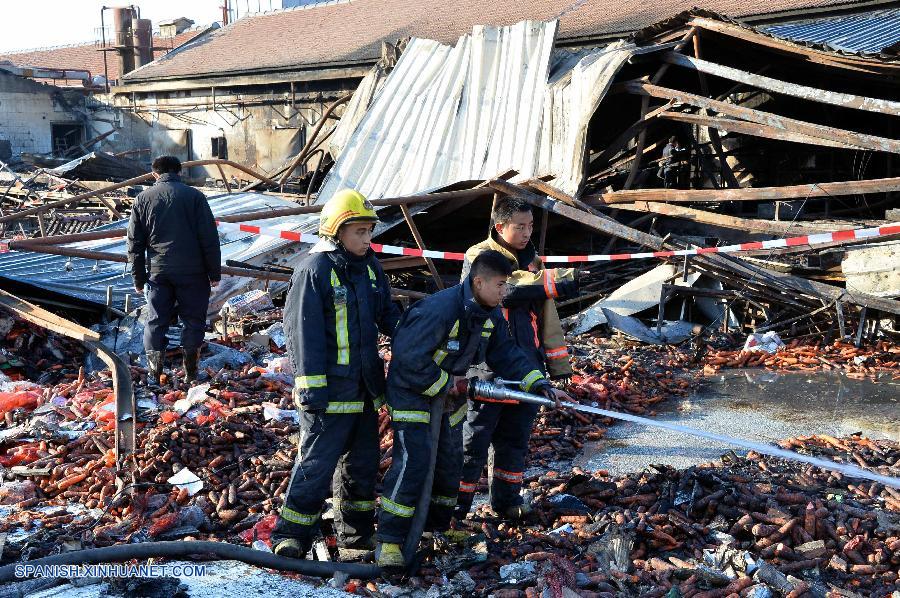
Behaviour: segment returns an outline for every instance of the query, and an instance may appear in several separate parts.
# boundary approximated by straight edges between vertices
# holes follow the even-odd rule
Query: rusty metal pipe
[[[290,164],[287,169],[278,182],[278,186],[282,186],[287,180],[299,164],[305,159],[323,126],[324,126],[332,112],[340,105],[350,100],[353,94],[348,94],[334,101],[325,111],[313,131],[309,139],[304,147]]]
[[[30,245],[22,246],[17,242],[11,242],[9,248],[18,250],[94,260],[127,263],[129,259],[126,255],[50,245]],[[223,266],[221,272],[228,275],[286,282],[290,281],[290,275],[270,272]]]
[[[310,179],[305,196],[305,200],[308,204],[310,198],[313,185],[319,173],[324,160],[325,153],[323,149],[317,149],[311,154],[309,159],[307,162],[317,155],[319,156],[317,166]]]
[[[36,246],[58,245],[89,241],[120,238],[126,236],[126,231],[122,229],[103,231],[92,231],[81,233],[18,240],[9,242],[10,249],[29,250]],[[423,194],[377,200],[370,202],[376,206],[392,206],[450,200],[465,199],[492,196],[493,191],[487,188],[463,190],[429,194]],[[217,221],[230,223],[262,220],[297,215],[318,213],[322,210],[322,205],[314,205],[282,209],[240,213],[218,217]]]

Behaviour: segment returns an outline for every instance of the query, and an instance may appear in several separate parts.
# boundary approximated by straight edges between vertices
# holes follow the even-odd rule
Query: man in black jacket
[[[173,315],[177,313],[183,324],[181,340],[184,356],[185,382],[196,381],[200,349],[204,335],[211,287],[217,286],[221,277],[221,255],[216,223],[204,194],[180,181],[181,162],[175,157],[162,156],[155,159],[152,165],[156,183],[137,197],[132,210],[128,228],[128,255],[132,266],[135,290],[142,295],[146,284],[149,315],[144,333],[144,343],[150,376],[158,382],[163,366],[163,355],[166,348],[166,334]]]

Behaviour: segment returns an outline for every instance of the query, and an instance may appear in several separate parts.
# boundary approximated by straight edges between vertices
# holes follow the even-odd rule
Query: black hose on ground
[[[22,579],[15,576],[15,565],[72,565],[108,563],[155,557],[184,558],[194,555],[213,555],[219,560],[235,560],[260,567],[299,573],[306,575],[326,578],[331,577],[337,572],[345,573],[352,578],[366,579],[376,577],[382,573],[377,565],[302,560],[283,557],[271,553],[224,542],[200,541],[162,541],[120,545],[74,551],[0,567],[0,583]]]
[[[414,574],[419,560],[415,558],[418,550],[419,543],[424,530],[430,505],[432,487],[442,421],[445,405],[445,398],[442,396],[435,399],[432,403],[430,411],[430,422],[431,450],[429,467],[422,486],[422,490],[411,524],[409,532],[402,548],[402,552],[410,574]]]

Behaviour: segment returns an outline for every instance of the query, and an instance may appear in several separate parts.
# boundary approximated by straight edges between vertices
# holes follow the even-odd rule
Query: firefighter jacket
[[[362,384],[372,397],[382,397],[384,392],[384,364],[378,352],[378,332],[392,336],[400,315],[398,307],[391,301],[389,284],[380,264],[371,251],[361,258],[352,256],[326,239],[316,244],[294,273],[285,306],[284,324],[288,349],[295,377],[294,397],[297,403],[306,410],[326,410],[330,413],[352,413],[364,411],[359,395]]]
[[[460,284],[437,293],[417,303],[401,317],[392,344],[392,357],[388,374],[389,404],[396,398],[399,403],[406,403],[402,396],[433,398],[441,395],[451,384],[454,376],[464,376],[471,365],[486,361],[493,371],[508,379],[522,380],[522,389],[528,391],[536,390],[550,385],[542,372],[534,367],[513,340],[498,308],[486,309],[475,301],[470,280],[466,279]],[[396,408],[404,405],[390,405]]]
[[[572,297],[578,292],[573,268],[545,268],[532,244],[515,255],[493,239],[494,231],[488,239],[471,247],[466,253],[463,269],[463,278],[467,277],[473,260],[480,253],[487,250],[495,250],[507,257],[513,266],[514,272],[509,281],[510,289],[503,302],[503,315],[508,321],[511,332],[516,342],[525,352],[531,361],[553,378],[566,377],[572,374],[567,347],[554,299]]]

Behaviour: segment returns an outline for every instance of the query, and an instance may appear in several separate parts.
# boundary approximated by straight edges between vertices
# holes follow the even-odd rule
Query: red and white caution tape
[[[797,246],[826,244],[837,241],[860,240],[900,234],[900,224],[872,228],[849,230],[754,242],[723,246],[639,253],[555,256],[542,256],[543,261],[547,263],[569,263],[611,261],[698,255],[713,253],[734,253],[755,250],[762,250]],[[256,235],[270,236],[296,242],[313,243],[319,240],[316,235],[267,227],[219,222],[219,227],[226,230],[236,230]],[[371,248],[378,253],[461,261],[465,258],[463,253],[426,250],[372,243]]]
[[[755,250],[760,250],[809,245],[819,245],[839,241],[860,240],[900,234],[900,223],[874,228],[848,230],[724,246],[653,252],[613,254],[599,254],[556,256],[542,256],[543,261],[547,263],[574,263],[612,261],[697,255],[713,253],[734,253]],[[238,223],[217,222],[219,229],[238,231],[254,235],[273,237],[289,241],[315,244],[320,238],[313,234]],[[375,253],[460,261],[464,260],[464,253],[428,250],[372,243],[371,247]],[[8,243],[0,242],[0,254],[9,250]],[[288,226],[299,226],[301,223],[288,223]]]

